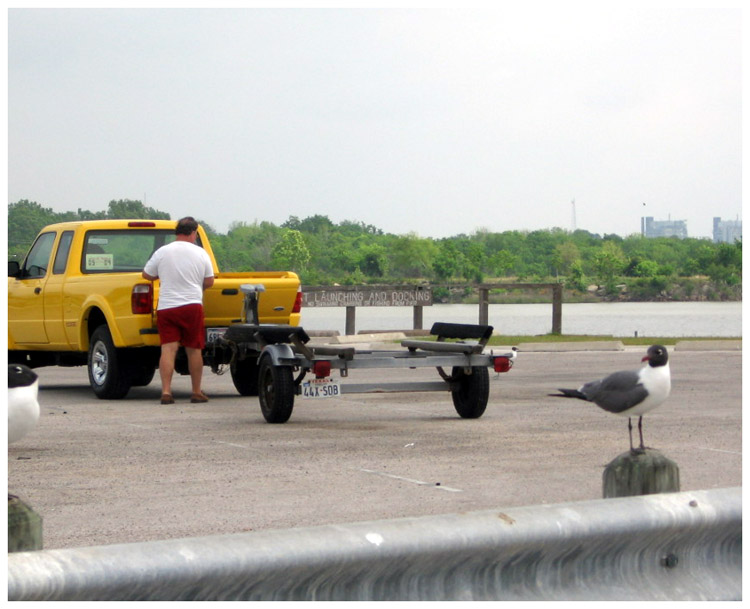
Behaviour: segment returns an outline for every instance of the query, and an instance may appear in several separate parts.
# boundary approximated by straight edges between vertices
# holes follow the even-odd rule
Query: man
[[[191,403],[208,402],[208,397],[202,392],[201,385],[203,365],[202,350],[205,345],[203,302],[203,291],[214,284],[214,275],[211,260],[205,250],[196,244],[198,224],[192,216],[179,219],[175,231],[177,240],[158,249],[147,262],[142,273],[143,278],[152,281],[160,278],[160,287],[157,310],[157,326],[160,338],[161,350],[159,369],[162,386],[161,404],[174,404],[171,388],[176,356],[180,343],[185,348],[192,387]]]

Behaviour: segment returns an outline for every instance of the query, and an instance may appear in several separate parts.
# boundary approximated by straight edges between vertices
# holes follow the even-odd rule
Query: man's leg
[[[192,389],[192,393],[195,395],[201,395],[202,393],[201,389],[203,365],[203,361],[202,350],[197,348],[192,348],[186,347],[185,349],[188,359],[188,366],[191,379]]]
[[[175,366],[176,355],[179,347],[179,342],[169,342],[161,345],[161,353],[159,365],[159,369],[162,386],[162,394],[167,394],[171,395],[171,384]]]

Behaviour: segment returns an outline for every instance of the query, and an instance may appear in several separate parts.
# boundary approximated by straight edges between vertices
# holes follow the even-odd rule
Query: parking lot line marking
[[[228,442],[217,440],[214,441],[217,443],[222,444],[230,446],[235,447],[246,449],[250,449],[251,447],[244,445]]]
[[[248,445],[239,444],[220,440],[211,440],[215,443],[221,444],[250,451],[258,453],[263,453],[266,452],[262,449]]]
[[[229,442],[218,440],[213,440],[213,442],[234,447],[257,452],[262,452],[261,450],[250,446]],[[141,429],[145,429],[159,431],[163,433],[169,433],[171,430],[158,429],[152,426],[136,424],[132,423],[126,423],[126,425],[137,428]]]
[[[360,471],[367,473],[407,482],[423,486],[427,486],[450,492],[463,492],[462,489],[458,489],[441,485],[440,483],[432,483],[404,477],[389,473],[360,468]]]
[[[154,430],[155,428],[152,426],[144,425],[129,423],[125,423],[126,425],[137,428],[141,429],[145,429]],[[157,431],[164,431],[162,430],[161,430],[157,429]]]
[[[705,447],[697,447],[698,449],[717,452],[732,454],[738,455],[742,455],[742,452],[721,449],[717,449]]]

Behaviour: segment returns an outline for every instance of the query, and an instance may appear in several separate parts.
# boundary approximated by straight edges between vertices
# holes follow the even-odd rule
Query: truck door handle
[[[34,293],[38,295],[39,294],[40,294],[42,290],[41,287],[37,287],[34,289]]]
[[[237,289],[233,288],[226,288],[222,290],[222,295],[236,295],[239,293]]]

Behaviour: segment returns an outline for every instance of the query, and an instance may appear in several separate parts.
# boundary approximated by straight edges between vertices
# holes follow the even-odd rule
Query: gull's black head
[[[647,355],[642,358],[642,361],[648,361],[649,366],[653,367],[657,367],[666,365],[668,361],[668,353],[666,347],[659,345],[651,345],[647,351]]]
[[[37,380],[38,376],[33,370],[26,366],[21,364],[8,364],[8,389],[13,388],[30,386]]]

